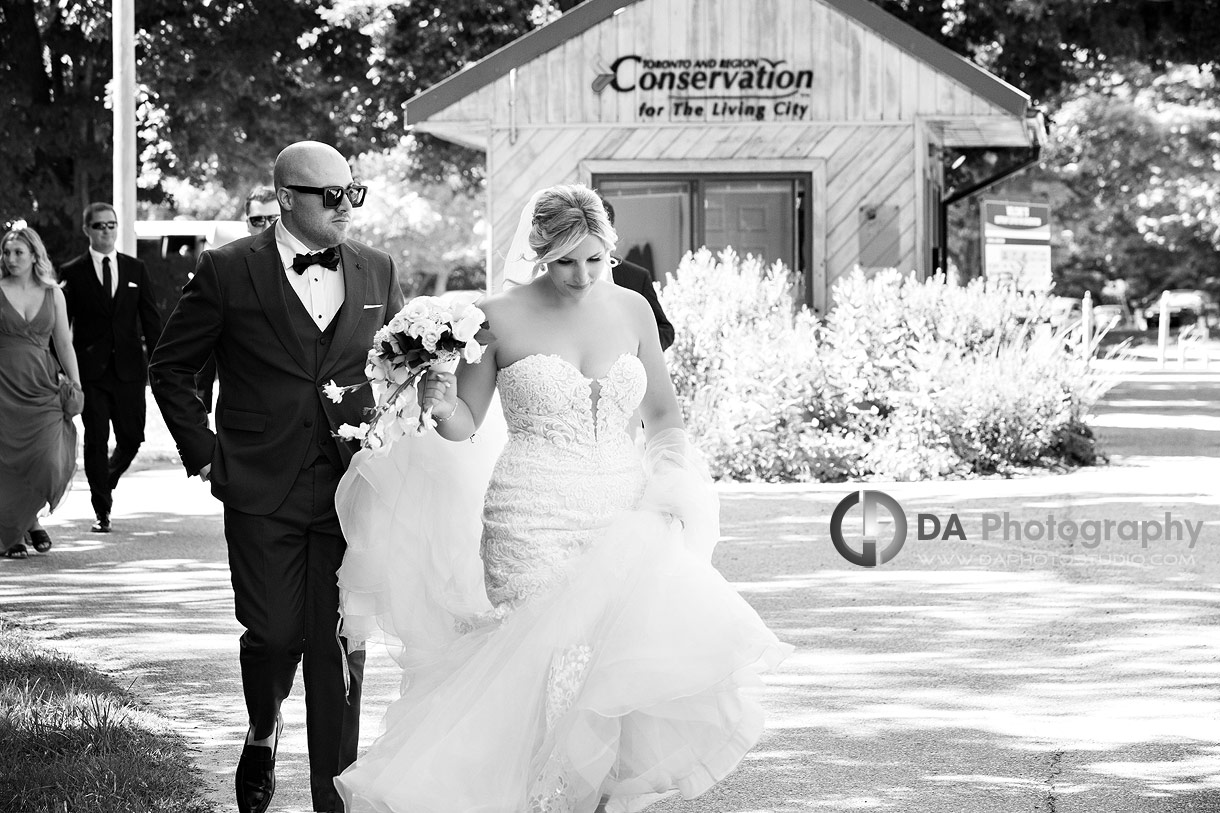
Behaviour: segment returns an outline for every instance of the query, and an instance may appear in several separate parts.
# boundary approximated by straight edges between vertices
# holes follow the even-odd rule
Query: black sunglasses
[[[286,185],[286,188],[300,192],[311,194],[321,195],[323,208],[337,208],[345,194],[353,208],[361,207],[364,202],[368,187],[353,183],[346,187],[338,186],[317,187],[297,185]]]
[[[258,216],[250,216],[246,218],[250,225],[257,228],[261,228],[276,224],[281,217],[278,215],[260,215]]]
[[[118,225],[116,221],[101,221],[97,222],[90,223],[90,228],[94,230],[115,230]]]

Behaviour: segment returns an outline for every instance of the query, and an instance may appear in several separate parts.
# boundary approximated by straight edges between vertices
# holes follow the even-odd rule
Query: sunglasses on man
[[[336,186],[317,187],[297,185],[285,185],[288,189],[309,194],[321,195],[323,208],[337,208],[345,194],[354,209],[363,205],[368,188],[367,186],[353,183],[346,187]]]
[[[116,221],[98,221],[90,224],[90,228],[93,230],[115,230],[118,225]]]
[[[270,226],[274,226],[280,218],[280,215],[259,215],[257,216],[251,216],[247,217],[247,222],[252,226],[256,228],[264,228]]]

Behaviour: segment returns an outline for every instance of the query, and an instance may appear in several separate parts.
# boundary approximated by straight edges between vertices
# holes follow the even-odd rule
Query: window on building
[[[807,263],[807,176],[793,175],[620,176],[606,175],[593,178],[594,184],[615,208],[620,255],[649,269],[660,283],[667,273],[675,271],[684,253],[705,245],[715,253],[730,245],[741,257],[750,254],[763,257],[768,264],[779,261],[803,277]]]

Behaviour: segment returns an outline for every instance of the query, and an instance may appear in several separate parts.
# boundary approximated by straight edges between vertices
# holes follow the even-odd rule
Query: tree
[[[79,215],[90,198],[101,195],[102,186],[110,187],[109,121],[103,122],[102,94],[110,71],[110,45],[97,34],[107,23],[100,3],[68,9],[59,4],[37,3],[33,0],[0,0],[0,81],[7,114],[0,116],[0,143],[5,144],[6,160],[0,166],[0,209],[6,218],[23,217],[41,232],[53,257],[65,254],[65,243],[79,241]]]
[[[399,265],[399,280],[407,294],[440,292],[450,287],[479,288],[485,284],[484,263],[486,229],[482,219],[482,198],[471,194],[456,176],[443,183],[403,182],[416,159],[413,137],[408,137],[395,147],[385,151],[372,151],[355,159],[353,173],[370,185],[370,194],[365,205],[354,212],[353,225],[358,238],[390,253]],[[450,281],[450,275],[464,270],[466,278]]]
[[[362,31],[329,22],[319,14],[320,5],[289,0],[215,0],[203,4],[161,0],[142,0],[137,6],[138,131],[141,166],[139,197],[155,203],[165,198],[164,178],[213,179],[239,189],[267,179],[274,156],[286,143],[306,137],[327,141],[352,155],[385,142],[386,128],[368,120],[378,111],[368,70],[373,40]],[[111,70],[109,0],[64,3],[47,0],[0,0],[0,82],[9,113],[0,120],[0,135],[9,159],[0,168],[0,204],[5,218],[24,217],[42,232],[56,260],[80,250],[79,214],[89,200],[111,200],[111,114],[104,99]]]
[[[1125,277],[1134,298],[1143,298],[1167,287],[1220,287],[1212,269],[1218,247],[1216,140],[1217,87],[1214,78],[1220,38],[1220,0],[1158,2],[1151,0],[964,0],[933,2],[915,0],[872,0],[880,6],[1031,95],[1051,120],[1051,141],[1037,166],[989,191],[997,196],[1014,187],[1051,203],[1054,221],[1062,232],[1055,245],[1056,292],[1077,297],[1090,289],[1096,298],[1109,281]],[[947,172],[947,187],[967,188],[1031,154],[1022,150],[971,150],[964,165]],[[951,208],[950,219],[958,260],[968,275],[977,271],[978,199],[969,199]]]
[[[468,65],[488,55],[578,4],[581,0],[417,0],[403,3],[389,0],[336,0],[332,14],[350,25],[358,24],[375,35],[379,54],[370,69],[380,92],[377,98],[381,120],[401,122],[406,101]],[[434,184],[446,184],[456,176],[472,194],[483,184],[483,154],[419,132],[407,168],[413,180]]]
[[[875,4],[1029,94],[1035,103],[1054,109],[1064,93],[1116,61],[1136,61],[1158,70],[1171,63],[1210,67],[1220,56],[1215,44],[1220,41],[1220,0],[939,0],[872,0]]]
[[[1095,298],[1106,280],[1126,278],[1135,299],[1146,299],[1167,288],[1215,287],[1216,256],[1220,249],[1220,168],[1214,161],[1220,142],[1220,101],[1213,72],[1180,66],[1157,73],[1135,63],[1097,76],[1082,85],[1062,107],[1042,171],[1062,186],[1055,208],[1072,233],[1068,256],[1061,269],[1065,281],[1088,279]]]

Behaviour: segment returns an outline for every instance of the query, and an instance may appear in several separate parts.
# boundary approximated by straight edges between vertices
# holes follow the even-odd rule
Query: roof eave
[[[407,130],[425,133],[462,146],[479,151],[486,152],[488,147],[488,140],[487,135],[491,122],[483,121],[466,121],[458,122],[436,121],[425,121],[412,126]]]
[[[867,0],[820,0],[867,26],[913,56],[961,83],[969,89],[1010,114],[1024,118],[1030,106],[1029,96],[1000,78],[945,46]]]
[[[587,0],[546,25],[528,33],[416,95],[406,103],[405,122],[408,126],[422,122],[461,99],[475,92],[511,70],[553,49],[557,44],[565,41],[640,0]]]
[[[415,96],[405,104],[405,122],[407,126],[417,125],[506,74],[640,0],[586,0],[549,24],[526,34]],[[1003,111],[1023,119],[1030,108],[1030,98],[1026,94],[867,0],[819,0],[843,13],[942,73],[959,82]]]

